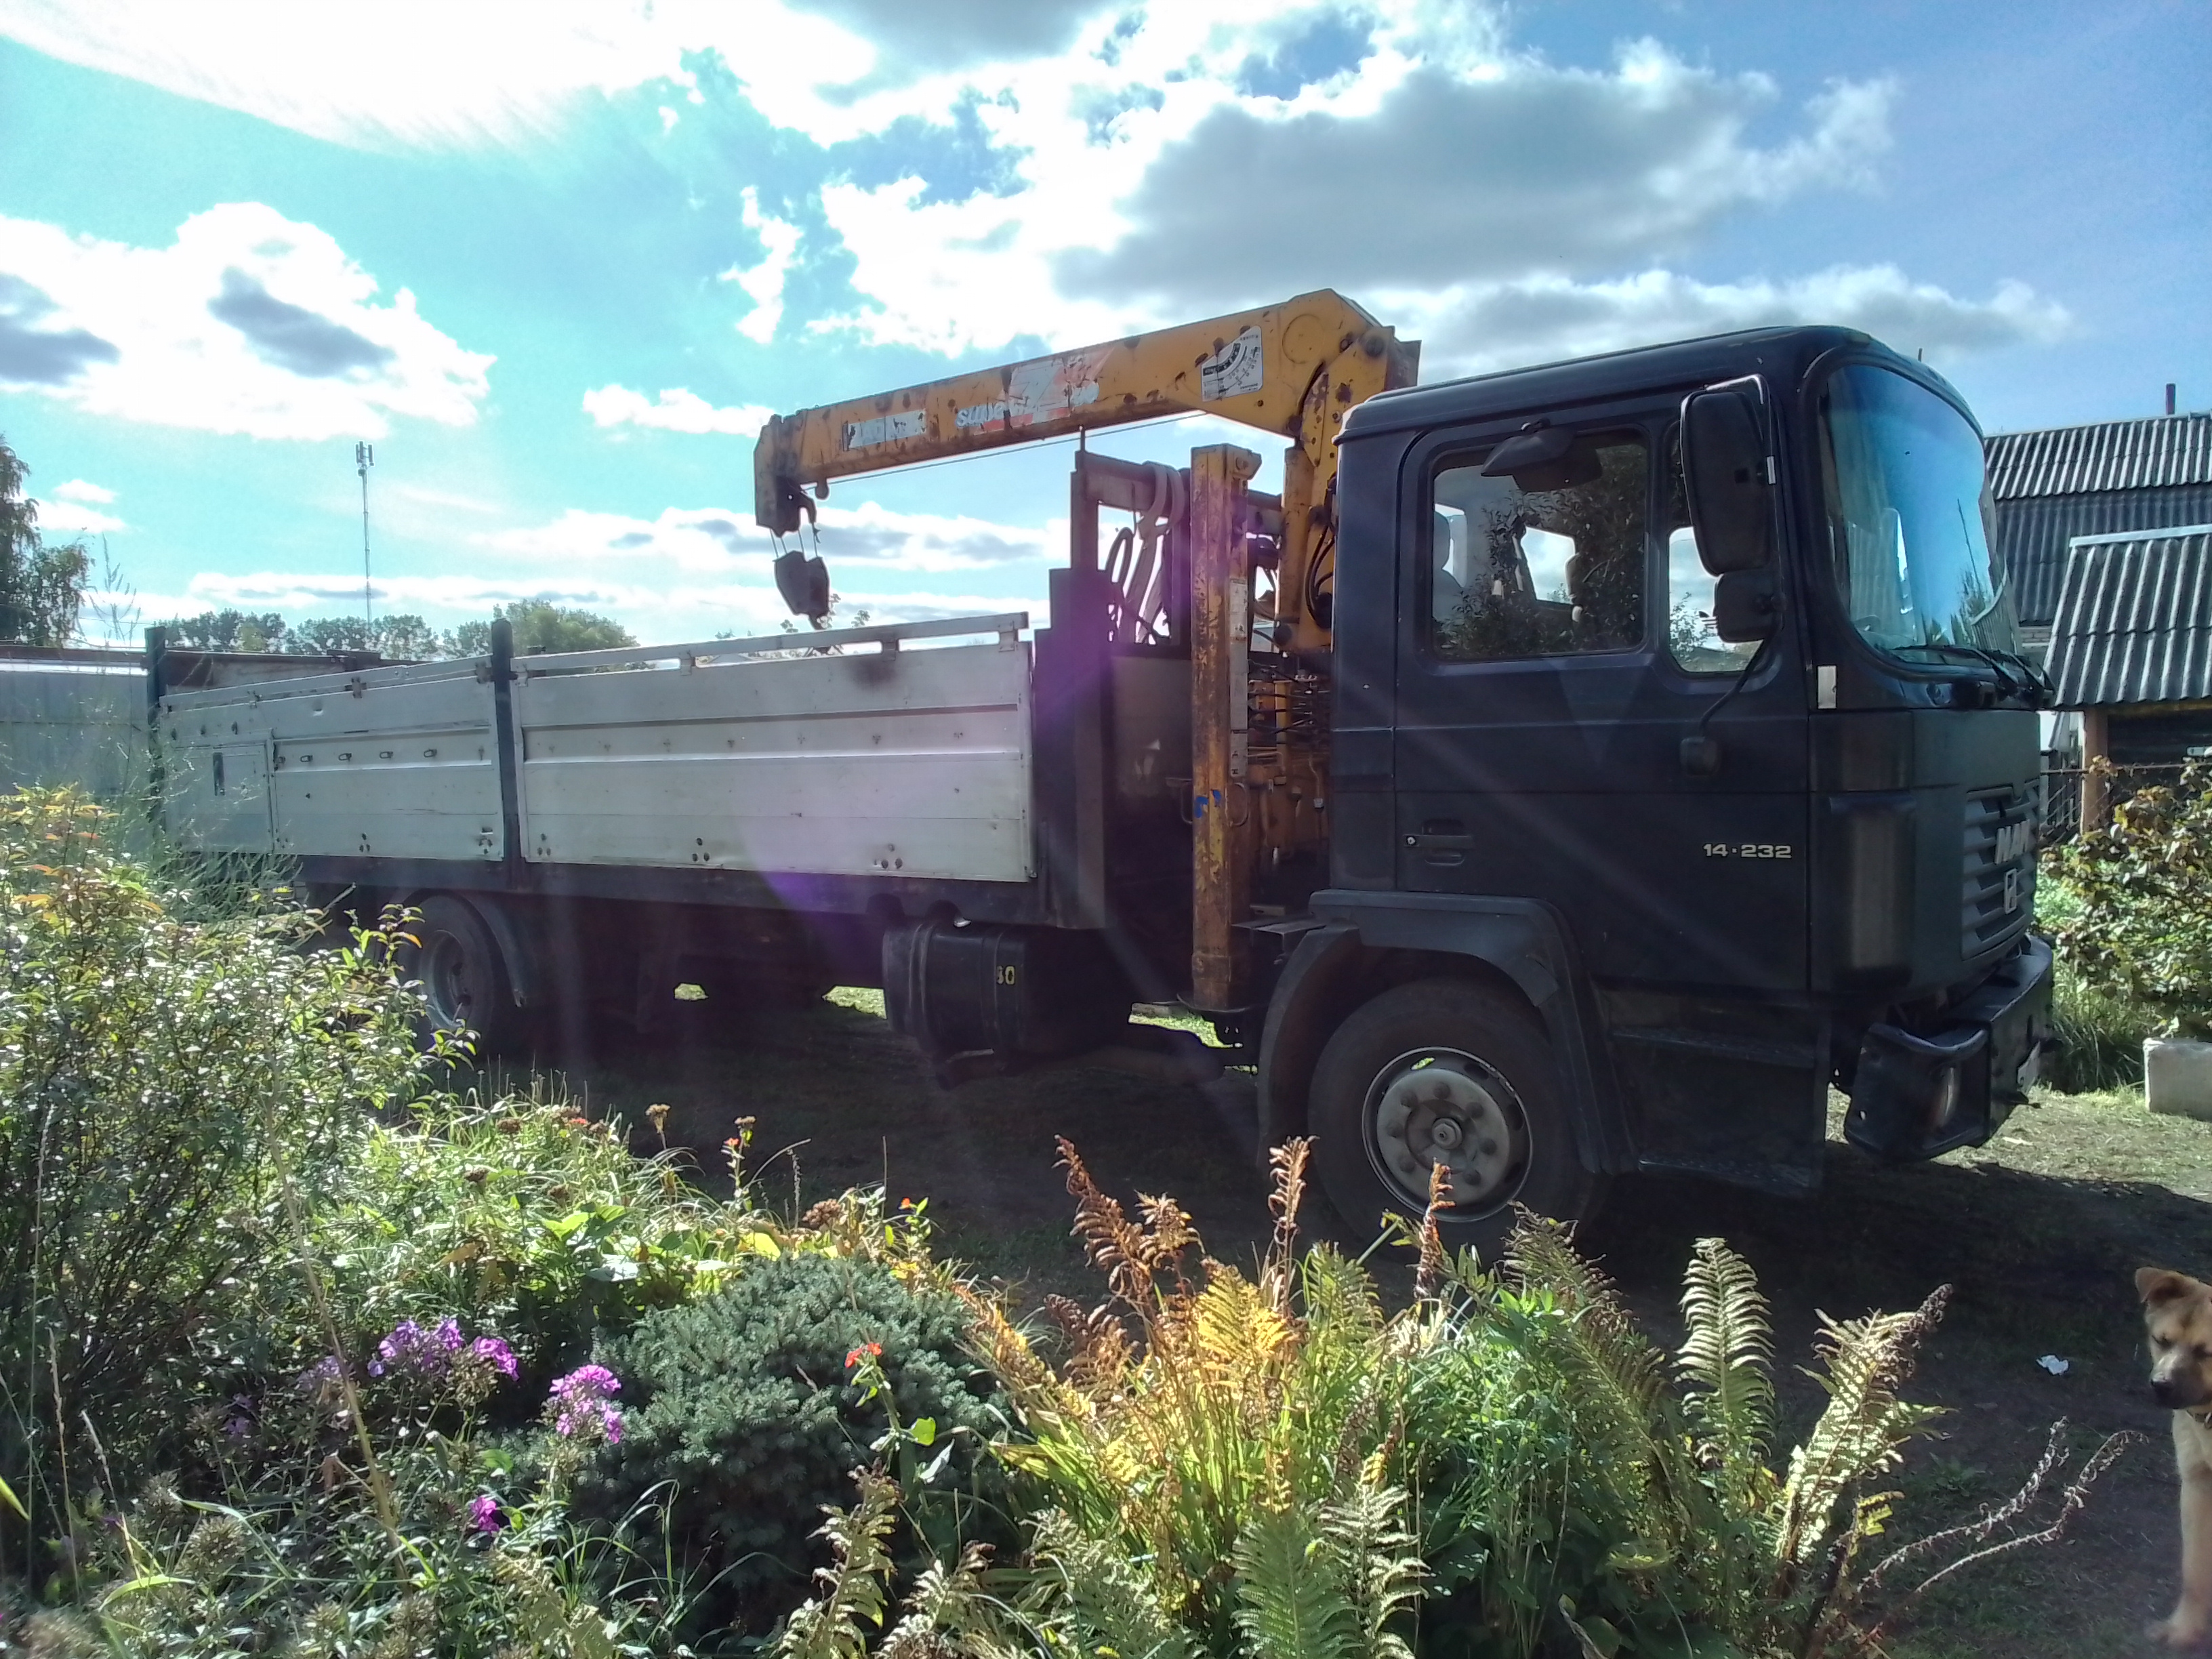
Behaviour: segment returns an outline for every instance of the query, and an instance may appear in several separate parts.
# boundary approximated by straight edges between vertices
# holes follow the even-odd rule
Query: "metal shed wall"
[[[2064,585],[2052,634],[2049,666],[2061,708],[2103,708],[2212,700],[2212,527],[2202,525],[2163,533],[2074,541],[2068,552]]]
[[[99,799],[113,799],[144,782],[149,775],[145,680],[142,672],[78,667],[32,667],[0,665],[0,787],[76,785]]]

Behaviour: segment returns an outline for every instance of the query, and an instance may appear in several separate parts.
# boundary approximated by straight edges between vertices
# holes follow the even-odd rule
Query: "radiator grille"
[[[1972,795],[1966,799],[1963,842],[1962,957],[1977,958],[2023,933],[2033,917],[2037,830],[2032,792],[2021,788],[2011,787]]]

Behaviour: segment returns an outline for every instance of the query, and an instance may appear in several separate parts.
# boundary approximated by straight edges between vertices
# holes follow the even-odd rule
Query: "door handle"
[[[1425,822],[1420,833],[1407,833],[1403,838],[1405,847],[1419,854],[1424,862],[1433,866],[1449,867],[1462,865],[1474,846],[1474,838],[1466,831],[1463,823],[1455,819],[1432,819]]]

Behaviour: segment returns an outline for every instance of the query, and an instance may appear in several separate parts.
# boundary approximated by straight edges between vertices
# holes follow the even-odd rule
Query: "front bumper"
[[[1979,988],[1949,1011],[1948,1023],[1933,1034],[1916,1034],[1887,1024],[1873,1024],[1865,1034],[1857,1060],[1844,1131],[1850,1142],[1878,1157],[1898,1161],[1923,1159],[1988,1139],[2027,1093],[2051,1038],[2052,954],[2046,942],[2030,935]]]

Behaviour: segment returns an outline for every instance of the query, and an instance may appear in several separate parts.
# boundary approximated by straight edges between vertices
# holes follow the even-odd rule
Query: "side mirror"
[[[1766,565],[1773,555],[1772,482],[1762,410],[1755,381],[1731,383],[1690,395],[1682,407],[1681,446],[1686,491],[1700,560],[1706,570],[1717,577]]]
[[[1747,643],[1765,640],[1777,630],[1781,611],[1781,597],[1771,570],[1735,570],[1718,576],[1713,592],[1713,632],[1727,643]]]

